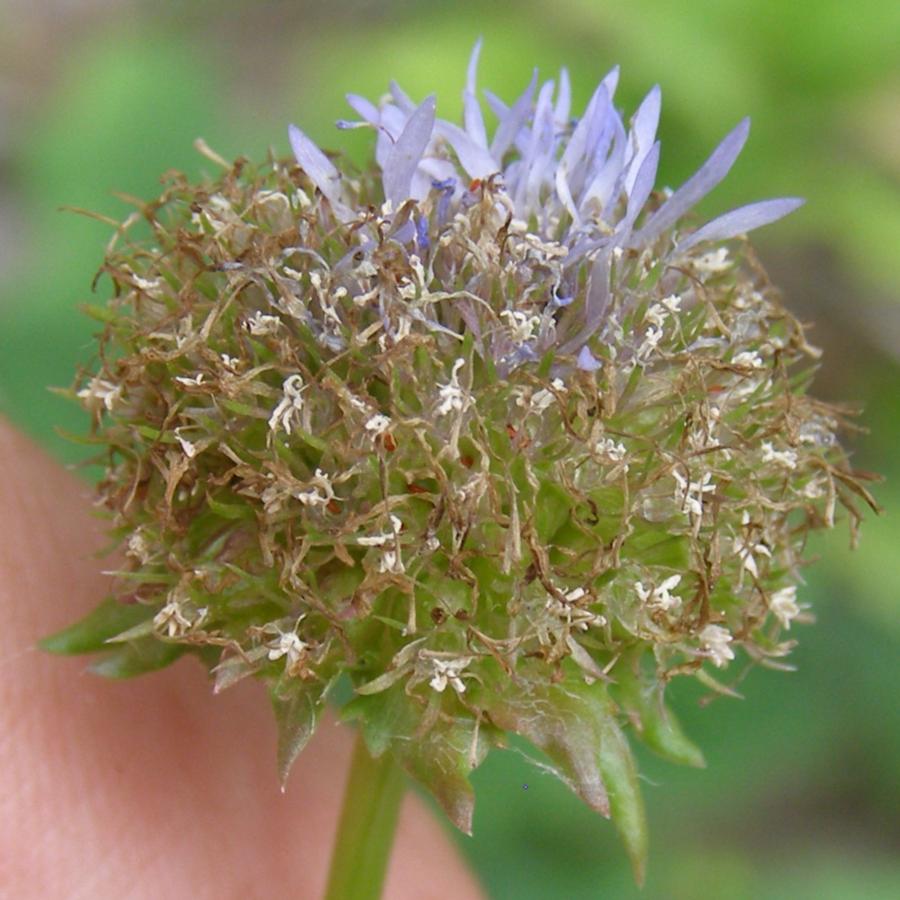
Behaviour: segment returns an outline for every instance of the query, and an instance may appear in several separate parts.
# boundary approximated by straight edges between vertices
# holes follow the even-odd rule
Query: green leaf
[[[103,656],[88,667],[93,673],[111,679],[126,679],[165,668],[189,650],[186,646],[162,641],[154,637],[148,637],[118,646],[110,653]]]
[[[493,359],[492,354],[488,353],[483,356],[479,357],[484,367],[486,384],[492,385],[498,382],[499,378]]]
[[[473,333],[467,330],[464,335],[459,354],[460,357],[467,360],[471,359],[474,346],[474,337]]]
[[[274,711],[278,731],[277,752],[277,763],[282,789],[285,785],[292,765],[314,734],[324,705],[324,700],[331,683],[310,683],[297,681],[291,683],[286,691],[283,686],[270,688],[270,697]]]
[[[72,655],[95,652],[107,649],[107,641],[112,638],[152,617],[155,612],[154,608],[138,604],[123,604],[113,599],[107,599],[84,618],[62,630],[40,640],[37,645],[45,651],[62,655]]]
[[[355,687],[355,691],[361,695],[365,695],[379,693],[389,688],[400,679],[408,675],[413,666],[414,660],[419,648],[427,638],[423,637],[404,645],[394,656],[389,668],[374,679],[366,683]]]
[[[503,573],[499,565],[489,558],[482,556],[476,556],[467,561],[469,569],[474,573],[477,579],[480,594],[490,599],[493,603],[505,605],[514,588],[515,580],[513,576]]]

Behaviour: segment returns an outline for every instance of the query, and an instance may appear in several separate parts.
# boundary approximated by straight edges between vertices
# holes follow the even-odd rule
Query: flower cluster
[[[93,312],[104,324],[99,362],[73,389],[91,415],[106,471],[98,489],[126,553],[117,596],[81,625],[79,650],[115,649],[98,664],[106,674],[134,674],[193,652],[209,665],[218,691],[251,674],[268,682],[280,725],[283,775],[312,733],[330,688],[345,677],[355,692],[341,714],[360,723],[373,755],[388,752],[436,795],[459,828],[470,830],[473,800],[468,774],[510,731],[528,737],[587,804],[615,820],[639,869],[645,850],[643,815],[628,735],[681,763],[703,763],[664,702],[665,685],[676,675],[695,675],[714,689],[729,690],[716,677],[739,659],[776,665],[792,646],[781,633],[804,615],[796,593],[808,531],[833,524],[839,502],[858,520],[851,493],[866,496],[836,440],[843,416],[805,393],[817,355],[767,280],[742,235],[795,209],[794,198],[756,202],[697,227],[684,215],[725,176],[748,136],[746,121],[729,134],[694,176],[677,190],[656,189],[660,93],[652,89],[626,128],[613,102],[618,70],[604,77],[578,120],[571,116],[568,77],[530,86],[510,105],[485,92],[498,124],[489,138],[476,90],[477,46],[464,90],[464,127],[436,118],[433,97],[416,106],[396,84],[381,105],[350,96],[359,120],[341,125],[375,130],[375,166],[361,174],[342,169],[298,129],[289,130],[296,161],[225,165],[220,178],[195,186],[173,175],[161,196],[134,216],[149,226],[153,240],[131,243],[128,221],[109,248],[104,268],[115,288],[110,303]]]

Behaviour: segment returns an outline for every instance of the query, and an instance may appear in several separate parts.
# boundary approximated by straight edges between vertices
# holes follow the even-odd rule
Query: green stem
[[[404,777],[389,751],[376,760],[371,757],[360,733],[356,742],[331,861],[331,866],[325,900],[376,900],[380,897],[395,832],[404,785]]]

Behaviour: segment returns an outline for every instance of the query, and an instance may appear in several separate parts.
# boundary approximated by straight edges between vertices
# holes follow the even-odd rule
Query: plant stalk
[[[357,737],[332,856],[325,900],[379,900],[396,829],[400,804],[404,789],[404,777],[389,751],[377,759],[371,758],[361,733]]]

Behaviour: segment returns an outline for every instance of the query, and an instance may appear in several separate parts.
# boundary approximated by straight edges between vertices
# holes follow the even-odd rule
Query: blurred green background
[[[844,529],[817,542],[811,553],[823,556],[802,593],[820,621],[801,630],[795,674],[753,670],[743,684],[744,701],[718,699],[707,707],[690,684],[673,688],[686,725],[707,753],[707,771],[683,771],[641,756],[653,840],[648,885],[638,893],[611,828],[515,752],[495,753],[477,774],[476,838],[461,843],[494,898],[811,899],[900,898],[900,715],[897,692],[900,519],[900,378],[900,4],[886,0],[694,1],[642,0],[491,3],[335,0],[327,4],[240,0],[190,3],[0,0],[0,410],[66,462],[79,456],[53,429],[83,430],[82,414],[48,392],[47,385],[68,385],[77,362],[89,359],[93,325],[76,310],[86,300],[110,228],[59,208],[84,207],[122,218],[128,206],[112,193],[155,196],[161,171],[177,167],[198,176],[208,166],[191,145],[201,135],[224,156],[287,152],[286,123],[294,120],[320,142],[365,161],[369,134],[333,131],[332,121],[349,113],[341,98],[349,90],[376,97],[395,76],[416,100],[436,89],[442,114],[456,116],[467,56],[477,35],[485,36],[480,81],[508,99],[521,91],[534,64],[547,76],[566,64],[573,75],[576,110],[614,62],[623,65],[618,104],[629,114],[655,81],[663,86],[661,180],[674,186],[691,173],[721,136],[746,113],[755,120],[750,142],[731,177],[706,202],[707,213],[768,196],[800,193],[810,200],[799,213],[757,235],[763,259],[827,354],[817,387],[821,397],[862,405],[868,432],[853,439],[855,463],[889,477],[875,492],[889,513],[866,523],[860,549],[851,555]]]

